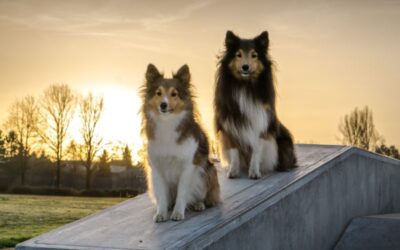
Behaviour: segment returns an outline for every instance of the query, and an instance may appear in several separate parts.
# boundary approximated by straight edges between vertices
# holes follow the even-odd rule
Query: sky
[[[373,1],[367,0],[331,1],[321,0],[299,1],[219,1],[215,0],[143,1],[136,0],[94,1],[78,1],[38,0],[34,1],[0,0],[0,124],[6,119],[9,106],[18,98],[31,94],[40,98],[45,88],[54,83],[66,83],[77,92],[84,93],[90,91],[105,96],[105,110],[98,130],[106,141],[118,141],[132,145],[139,145],[140,117],[138,113],[141,101],[137,93],[144,80],[144,74],[148,63],[153,63],[168,76],[185,63],[189,65],[197,95],[197,101],[204,125],[212,136],[213,116],[212,104],[217,57],[223,50],[223,41],[227,30],[232,30],[241,37],[252,38],[267,29],[270,37],[270,53],[276,67],[277,105],[278,115],[283,123],[291,130],[297,143],[339,144],[338,122],[354,108],[367,105],[372,109],[376,127],[387,143],[400,146],[400,113],[399,109],[400,77],[398,66],[400,55],[400,1],[393,0]],[[79,125],[76,121],[71,126],[71,135],[76,137]]]

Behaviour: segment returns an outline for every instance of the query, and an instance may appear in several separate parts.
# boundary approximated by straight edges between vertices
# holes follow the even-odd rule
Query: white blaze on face
[[[162,100],[162,102],[164,102],[168,104],[169,102],[168,96],[166,94]]]
[[[168,95],[164,94],[164,96],[162,98],[158,108],[160,113],[161,113],[162,116],[168,116],[169,114],[169,108],[170,110],[169,104],[169,100]],[[165,109],[161,108],[161,105],[164,103],[168,104],[167,105]]]
[[[162,98],[161,103],[166,103],[167,105],[167,111],[169,109],[169,105],[167,104],[169,104],[169,100],[167,95],[165,95],[163,99]],[[161,110],[161,107],[160,108]]]

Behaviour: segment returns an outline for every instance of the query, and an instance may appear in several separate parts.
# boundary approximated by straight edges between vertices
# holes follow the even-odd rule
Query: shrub
[[[21,186],[17,186],[9,189],[6,193],[17,194],[40,195],[44,195],[67,196],[71,196],[94,197],[133,197],[139,194],[136,190],[125,189],[115,190],[79,190],[68,188],[59,188],[43,187]],[[4,191],[0,189],[1,193]]]

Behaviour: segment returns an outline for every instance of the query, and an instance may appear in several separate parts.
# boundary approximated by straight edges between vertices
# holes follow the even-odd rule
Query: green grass
[[[18,243],[56,228],[67,223],[71,222],[108,207],[126,199],[123,198],[97,198],[75,197],[44,196],[22,195],[10,195],[0,194],[0,248],[13,247]]]

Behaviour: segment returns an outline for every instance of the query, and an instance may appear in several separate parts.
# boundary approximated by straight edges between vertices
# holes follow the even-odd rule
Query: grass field
[[[56,228],[64,224],[71,222],[122,201],[126,199],[122,198],[97,198],[75,197],[41,196],[19,195],[10,195],[0,194],[0,248],[13,247],[18,243],[38,235]]]

